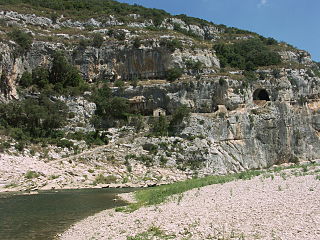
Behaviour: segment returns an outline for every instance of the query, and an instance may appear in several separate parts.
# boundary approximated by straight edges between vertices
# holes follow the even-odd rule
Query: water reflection
[[[42,192],[36,195],[1,195],[0,200],[0,240],[19,239],[51,239],[58,233],[62,232],[73,223],[88,216],[105,209],[123,205],[125,203],[119,200],[115,201],[117,193],[133,191],[128,189],[86,189],[82,190],[69,190],[54,192]]]

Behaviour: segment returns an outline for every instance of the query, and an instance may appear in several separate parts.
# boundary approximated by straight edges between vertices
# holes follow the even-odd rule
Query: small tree
[[[183,73],[183,69],[179,68],[176,67],[176,68],[169,69],[166,74],[166,77],[168,81],[172,82],[176,80],[181,77]]]
[[[185,118],[190,116],[190,109],[185,105],[181,105],[183,106],[178,107],[174,113],[170,122],[169,127],[169,131],[174,134],[175,133],[179,130],[178,129],[182,127],[182,125],[181,125],[184,119]]]
[[[43,67],[36,67],[32,72],[32,78],[33,84],[34,84],[41,88],[45,88],[49,83],[49,70],[47,68]]]
[[[18,44],[20,48],[18,51],[21,54],[23,54],[29,50],[30,50],[31,47],[33,42],[33,36],[29,33],[27,33],[23,31],[16,29],[15,29],[9,33],[8,34],[9,37]]]
[[[101,34],[97,33],[93,35],[92,46],[98,48],[100,48],[102,45],[104,40]]]
[[[25,87],[25,88],[31,86],[32,84],[32,74],[28,72],[24,72],[21,77],[19,81],[20,86]]]
[[[168,128],[169,126],[167,121],[165,117],[164,116],[160,116],[157,121],[154,122],[152,130],[152,133],[157,136],[167,136],[168,134]]]
[[[50,83],[55,84],[61,83],[64,87],[79,87],[83,82],[83,80],[78,70],[68,62],[65,56],[62,52],[55,52],[53,56],[53,60],[49,78]]]

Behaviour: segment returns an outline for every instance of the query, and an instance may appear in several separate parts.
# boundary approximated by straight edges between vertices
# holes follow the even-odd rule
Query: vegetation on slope
[[[255,70],[257,67],[262,66],[277,65],[281,63],[281,59],[278,53],[271,51],[267,46],[275,44],[278,42],[266,39],[265,41],[258,39],[251,39],[249,40],[242,41],[232,44],[220,43],[215,45],[214,48],[220,60],[221,67],[231,66],[232,67],[250,71]]]
[[[36,68],[31,72],[24,72],[19,81],[19,85],[24,88],[33,87],[33,88],[41,91],[45,91],[52,94],[73,95],[79,95],[84,91],[88,89],[88,86],[82,78],[79,72],[73,65],[69,63],[63,52],[55,52],[52,56],[52,65],[50,69],[45,67],[40,66]]]
[[[171,184],[158,186],[152,188],[144,189],[135,192],[134,196],[137,202],[131,204],[126,207],[122,207],[116,208],[116,211],[127,211],[129,212],[134,211],[143,206],[147,206],[159,204],[167,201],[170,197],[175,195],[179,198],[183,197],[181,194],[192,189],[204,187],[209,185],[220,184],[238,180],[249,180],[257,176],[263,175],[266,178],[271,177],[273,180],[274,174],[278,174],[285,179],[286,174],[281,171],[288,169],[300,169],[300,172],[295,172],[296,176],[313,174],[317,174],[317,172],[307,172],[309,167],[319,166],[317,164],[311,163],[301,165],[297,164],[286,167],[282,167],[280,166],[272,168],[268,170],[251,170],[243,172],[233,174],[210,176],[205,177],[201,178],[195,178],[187,180],[180,182],[176,182]],[[320,176],[316,176],[317,180]]]
[[[141,16],[141,18],[135,21],[142,21],[152,19],[155,26],[159,27],[162,22],[165,18],[174,17],[166,11],[160,9],[148,8],[135,4],[132,5],[111,0],[49,0],[45,1],[39,0],[0,0],[0,4],[4,9],[30,12],[30,8],[35,13],[48,16],[55,22],[59,16],[63,14],[66,18],[81,19],[97,18],[102,19],[107,16],[111,15],[116,16],[118,20],[128,23],[133,20],[132,19],[129,14],[137,14]],[[230,28],[223,24],[217,25],[202,19],[188,16],[184,14],[173,16],[179,18],[189,25],[193,25],[206,26],[213,25],[229,34],[254,34],[252,32],[231,27]],[[188,35],[191,33],[185,32],[176,26],[176,31],[182,32]]]

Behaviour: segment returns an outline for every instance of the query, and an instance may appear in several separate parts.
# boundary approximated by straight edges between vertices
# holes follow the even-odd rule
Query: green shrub
[[[93,35],[92,44],[92,46],[96,48],[100,48],[102,45],[104,41],[104,40],[101,34],[97,33]]]
[[[48,69],[44,67],[38,67],[34,69],[33,68],[32,75],[32,83],[42,89],[49,85],[49,80],[49,69]]]
[[[30,170],[25,173],[25,178],[30,179],[37,178],[41,175],[37,172],[33,171],[31,171]]]
[[[10,148],[11,146],[12,145],[8,142],[2,142],[0,145],[0,153],[3,153],[5,150]]]
[[[31,34],[29,33],[27,33],[18,29],[15,29],[9,33],[8,34],[9,37],[19,45],[18,54],[23,54],[30,50],[31,47],[33,42],[33,38]]]
[[[183,73],[183,69],[175,67],[176,68],[169,69],[166,73],[166,79],[171,82],[172,82],[176,80],[181,77]]]
[[[85,39],[80,39],[79,42],[78,47],[82,50],[86,49],[90,44],[90,41]]]
[[[133,42],[133,47],[136,48],[140,48],[141,44],[141,39],[139,38],[135,38]]]
[[[162,116],[161,116],[155,121],[154,122],[152,128],[152,134],[156,136],[167,136],[168,134],[168,126],[169,126],[167,122],[166,117]]]
[[[14,147],[15,147],[15,149],[21,152],[24,150],[25,146],[25,142],[21,141],[21,142],[16,143]]]
[[[71,149],[72,148],[74,147],[74,143],[66,139],[60,139],[56,142],[58,143],[56,144],[58,147]]]
[[[82,83],[83,85],[83,80],[79,73],[79,71],[73,66],[68,62],[65,56],[62,52],[55,52],[53,55],[52,67],[50,68],[49,82],[53,84],[57,84],[60,83],[64,88],[69,87],[79,87]]]
[[[160,158],[160,165],[162,166],[167,165],[165,164],[169,161],[168,160],[166,157],[162,156]]]
[[[202,62],[198,61],[190,60],[188,60],[184,63],[186,64],[186,68],[189,69],[199,72],[201,69],[202,71],[203,66]]]
[[[92,101],[94,101],[96,105],[96,109],[94,118],[93,123],[96,128],[107,128],[113,125],[112,124],[113,120],[117,119],[122,120],[126,120],[130,110],[129,105],[128,99],[120,97],[113,97],[110,89],[106,84],[101,88],[97,89],[92,96]]]
[[[144,164],[148,167],[151,167],[152,166],[154,162],[152,157],[146,155],[142,155],[136,158],[136,159]]]
[[[95,179],[93,183],[93,185],[102,184],[107,184],[116,183],[117,181],[117,177],[113,175],[104,176],[101,172]]]
[[[233,44],[229,44],[221,43],[214,45],[214,49],[216,52],[220,60],[220,64],[222,68],[229,66],[245,70],[251,71],[256,69],[256,67],[261,66],[277,65],[281,63],[281,58],[279,54],[271,50],[267,47],[265,42],[264,42],[259,39],[249,39],[251,40],[246,40],[238,42]]]
[[[174,52],[176,49],[180,49],[180,51],[183,47],[182,43],[181,41],[177,39],[169,40],[164,39],[160,41],[160,46],[163,47],[167,48],[170,52]]]
[[[158,148],[157,146],[151,143],[146,143],[142,145],[143,149],[147,151],[152,152],[152,153],[157,152]]]
[[[190,116],[190,109],[185,105],[181,105],[183,106],[178,107],[174,113],[170,122],[169,127],[169,131],[173,134],[175,134],[181,126],[184,119]]]
[[[11,136],[18,141],[24,141],[35,140],[39,138],[44,138],[52,136],[55,134],[55,129],[63,126],[66,120],[67,114],[67,108],[65,104],[57,100],[53,101],[44,95],[40,95],[37,99],[26,99],[19,101],[12,101],[6,104],[0,104],[0,119],[2,119],[0,124],[8,129],[10,136]]]
[[[32,85],[33,80],[32,79],[32,74],[28,72],[24,72],[20,78],[20,80],[18,81],[20,85],[20,86],[24,87],[28,87]]]

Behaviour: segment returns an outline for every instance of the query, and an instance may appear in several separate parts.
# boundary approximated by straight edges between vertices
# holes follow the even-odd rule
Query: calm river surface
[[[22,195],[0,194],[0,239],[3,240],[35,239],[44,240],[52,239],[56,234],[64,231],[73,223],[102,210],[126,204],[119,200],[114,201],[117,193],[130,192],[130,189],[83,189],[81,190],[71,190],[51,191],[41,192],[35,195]]]

